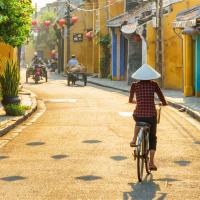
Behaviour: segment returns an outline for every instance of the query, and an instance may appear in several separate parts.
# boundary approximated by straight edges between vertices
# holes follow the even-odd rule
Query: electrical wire
[[[78,8],[77,6],[67,2],[66,4],[70,5],[71,7],[77,10],[87,12],[92,12],[101,10],[114,5],[120,2],[123,2],[125,0],[118,0],[112,3],[96,9],[86,9]]]

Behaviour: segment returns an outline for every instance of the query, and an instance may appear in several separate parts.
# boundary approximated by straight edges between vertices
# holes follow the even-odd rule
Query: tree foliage
[[[29,35],[30,28],[31,24],[31,15],[33,11],[32,5],[30,0],[1,0],[0,3],[0,41],[2,41],[12,46],[13,47],[18,47],[22,45],[26,40]]]
[[[34,45],[37,50],[38,45],[39,46],[44,47],[48,47],[49,49],[50,50],[54,48],[55,48],[56,42],[56,35],[54,30],[53,29],[52,25],[56,20],[56,14],[53,12],[45,12],[37,18],[39,22],[38,27],[40,31],[37,38],[34,41]],[[49,21],[51,22],[48,28],[45,27],[44,24],[45,21]]]

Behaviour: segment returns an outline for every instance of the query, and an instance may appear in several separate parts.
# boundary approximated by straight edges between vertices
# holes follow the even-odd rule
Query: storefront
[[[111,60],[112,66],[112,71],[111,69],[112,75],[112,80],[127,80],[127,48],[128,42],[121,32],[120,27],[122,23],[123,17],[124,16],[119,16],[114,19],[110,20],[107,24],[107,26],[111,29],[112,47],[112,62]]]
[[[145,26],[140,26],[136,20],[134,15],[130,15],[126,14],[124,15],[119,17],[115,19],[109,21],[107,25],[112,31],[112,76],[113,80],[126,80],[128,85],[134,80],[130,77],[142,64],[146,63],[147,52],[146,37],[145,33],[146,31]]]
[[[173,21],[173,26],[175,30],[180,29],[182,33],[183,43],[183,52],[184,74],[184,95],[187,96],[195,96],[193,95],[200,97],[200,5],[184,11],[178,14],[174,23]]]

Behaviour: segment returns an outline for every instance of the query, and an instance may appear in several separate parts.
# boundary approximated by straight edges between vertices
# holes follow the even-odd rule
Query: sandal
[[[152,171],[157,171],[157,167],[154,165],[150,165],[149,163],[149,170]]]

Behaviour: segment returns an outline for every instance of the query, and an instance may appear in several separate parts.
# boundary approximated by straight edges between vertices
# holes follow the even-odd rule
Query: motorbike
[[[51,72],[55,72],[55,71],[57,68],[57,60],[55,59],[51,59],[51,66],[50,64],[51,71],[50,69]]]
[[[35,67],[35,71],[34,75],[33,79],[34,78],[36,85],[42,78],[41,73],[42,75],[41,69],[42,71],[41,66],[37,65]]]
[[[45,65],[39,64],[35,64],[34,66],[27,69],[26,74],[26,81],[28,84],[28,78],[31,77],[33,77],[31,78],[35,81],[36,85],[41,79],[42,81],[44,77],[46,79],[46,83],[48,79],[47,75],[47,71]]]

